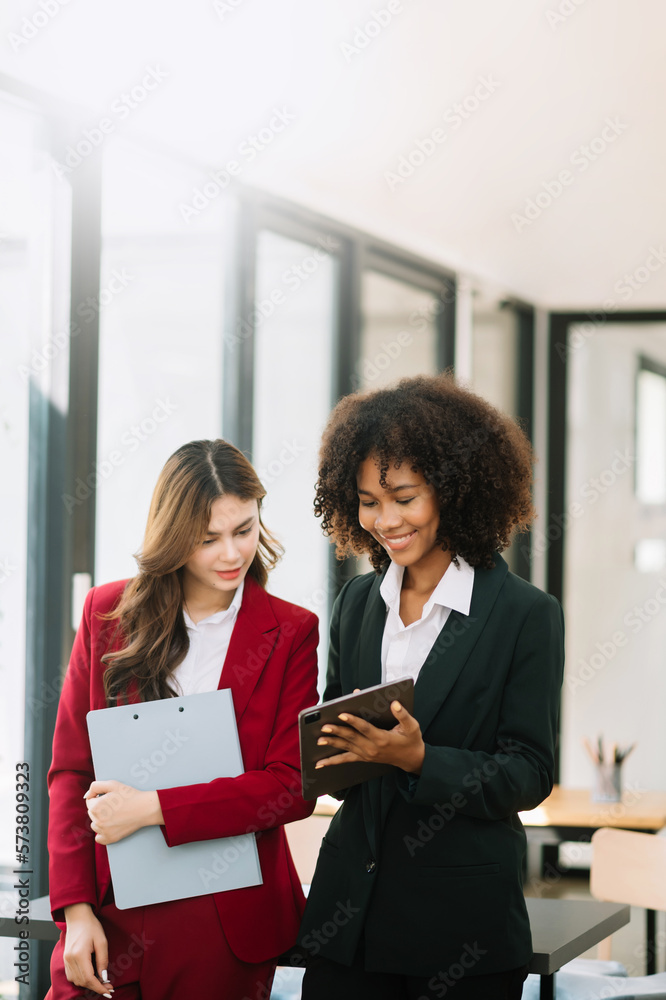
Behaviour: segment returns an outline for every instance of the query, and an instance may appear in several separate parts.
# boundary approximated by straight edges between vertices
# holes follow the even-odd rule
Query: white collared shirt
[[[185,695],[208,692],[217,690],[236,619],[241,606],[244,586],[244,581],[240,582],[229,607],[195,623],[183,608],[183,615],[189,638],[189,649],[183,661],[176,667],[171,676],[172,685],[179,694]]]
[[[459,556],[459,567],[451,563],[423,608],[421,618],[405,627],[400,617],[400,598],[404,568],[391,561],[380,588],[380,593],[387,607],[387,614],[382,643],[381,657],[383,682],[390,682],[402,677],[412,676],[416,681],[422,666],[447,620],[452,609],[468,616],[470,607],[474,580],[474,569]]]

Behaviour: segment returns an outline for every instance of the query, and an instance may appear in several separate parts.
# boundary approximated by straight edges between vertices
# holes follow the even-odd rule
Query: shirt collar
[[[462,557],[458,556],[459,567],[451,562],[423,609],[422,619],[426,617],[435,604],[468,615],[470,609],[474,578],[474,569]],[[405,568],[391,561],[380,587],[380,593],[388,608],[399,614],[400,593]]]
[[[241,606],[245,581],[242,580],[235,592],[229,608],[221,610],[201,620],[195,624],[183,607],[183,614],[185,623],[188,629],[195,629],[204,624],[213,624],[225,621],[234,621]]]

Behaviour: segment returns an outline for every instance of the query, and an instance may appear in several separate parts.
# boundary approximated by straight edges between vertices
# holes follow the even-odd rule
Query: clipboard
[[[356,694],[346,695],[300,712],[298,721],[301,763],[302,789],[303,798],[309,800],[347,788],[372,778],[381,776],[393,770],[393,765],[357,762],[316,769],[315,765],[319,760],[344,752],[332,746],[319,746],[316,741],[322,736],[321,726],[328,723],[339,726],[346,725],[337,718],[342,711],[365,719],[376,727],[389,730],[398,724],[390,709],[391,702],[397,700],[413,715],[414,683],[412,676],[367,688]]]
[[[206,693],[114,707],[88,712],[87,721],[96,780],[117,780],[142,790],[155,790],[211,781],[219,777],[235,777],[244,772],[231,690],[223,689]],[[116,906],[122,909],[262,884],[262,880],[255,835],[251,833],[227,838],[200,841],[169,847],[159,826],[143,827],[129,836],[107,847]]]

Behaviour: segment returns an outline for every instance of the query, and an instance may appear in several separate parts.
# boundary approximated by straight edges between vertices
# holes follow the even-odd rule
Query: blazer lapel
[[[507,564],[499,554],[495,554],[495,567],[491,570],[476,569],[469,616],[452,610],[416,680],[414,695],[415,700],[414,711],[424,734],[458,678],[485,625],[508,571]]]
[[[358,686],[362,689],[382,683],[381,649],[386,618],[386,606],[380,592],[380,587],[385,574],[381,574],[374,580],[367,599],[361,625],[361,634],[359,647]],[[381,828],[380,822],[382,778],[373,778],[362,783],[363,813],[367,837],[374,855],[379,852],[378,833]]]
[[[267,593],[253,578],[246,576],[242,603],[235,624],[217,689],[231,688],[236,718],[240,719],[278,639],[281,628],[272,610]]]
[[[380,592],[380,588],[384,574],[375,579],[369,592],[365,607],[361,625],[361,633],[359,647],[358,686],[362,689],[379,684],[382,680],[381,653],[383,635],[386,619],[386,606]]]

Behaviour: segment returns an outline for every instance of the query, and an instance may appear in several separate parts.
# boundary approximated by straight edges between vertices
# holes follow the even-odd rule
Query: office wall
[[[594,739],[601,733],[609,741],[638,745],[624,767],[626,783],[633,789],[666,789],[666,728],[663,723],[666,692],[666,605],[659,600],[666,571],[638,572],[634,560],[635,544],[642,538],[666,538],[666,509],[662,506],[640,504],[634,492],[636,375],[639,354],[666,365],[666,326],[647,324],[586,327],[570,330],[567,432],[568,440],[566,507],[568,518],[565,555],[564,603],[567,628],[566,650],[567,662],[563,699],[562,740],[562,783],[572,787],[590,787],[592,766],[581,745],[583,737]]]

